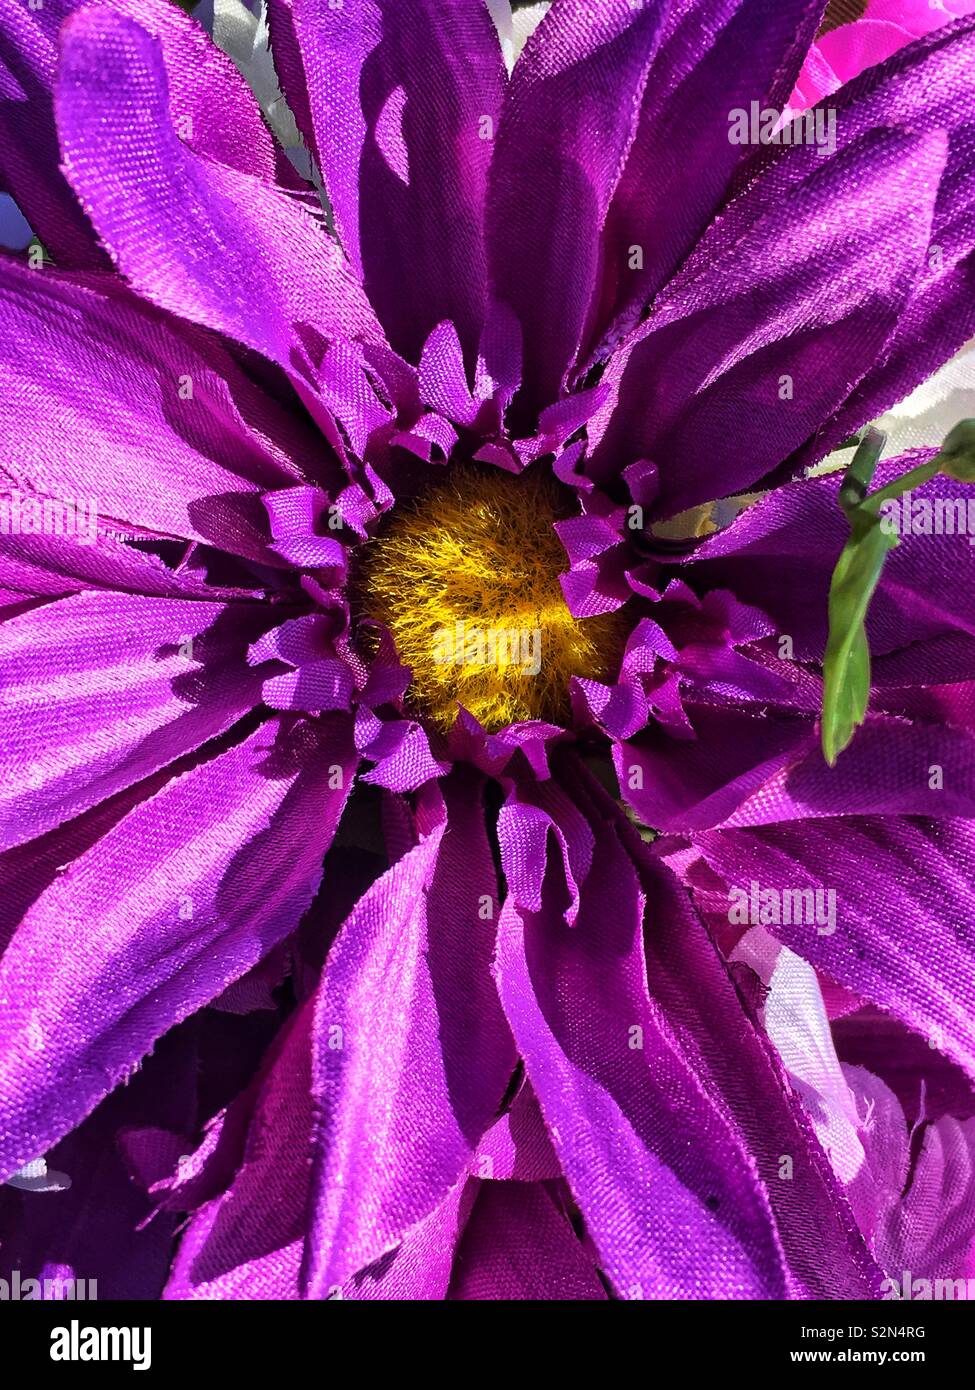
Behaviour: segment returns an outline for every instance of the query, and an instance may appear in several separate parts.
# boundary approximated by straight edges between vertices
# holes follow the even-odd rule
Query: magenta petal
[[[310,1058],[311,1001],[307,1001],[289,1019],[270,1048],[258,1078],[212,1125],[199,1150],[191,1157],[186,1191],[176,1190],[176,1203],[198,1207],[179,1245],[164,1295],[165,1299],[298,1299],[309,1169],[304,1157],[311,1133]],[[200,1206],[200,1201],[210,1195],[210,1184],[220,1188],[227,1177],[225,1189]]]
[[[624,681],[614,685],[609,685],[596,681],[572,678],[572,691],[577,703],[584,707],[590,719],[614,739],[630,737],[646,725],[648,718],[648,706],[647,699],[640,684],[634,681]]]
[[[483,1182],[457,1252],[455,1271],[449,1295],[451,1300],[552,1301],[580,1300],[605,1301],[607,1296],[597,1274],[594,1258],[575,1234],[565,1211],[561,1209],[543,1183]]]
[[[970,146],[975,111],[969,73],[975,57],[975,22],[970,15],[908,46],[834,95],[841,142],[854,137],[866,122],[897,123],[921,130],[943,129],[950,134],[949,153],[931,229],[931,249],[925,271],[899,319],[895,332],[846,405],[791,463],[796,470],[822,456],[851,432],[899,401],[965,344],[975,330],[975,257],[972,246],[972,227],[975,214],[975,181]]]
[[[151,596],[212,599],[240,596],[233,591],[208,587],[198,575],[185,569],[178,573],[167,567],[154,554],[141,552],[113,536],[96,530],[96,537],[90,544],[87,538],[79,540],[77,536],[0,534],[0,581],[13,601],[29,596],[59,596],[85,589],[107,589],[117,593],[139,593]],[[0,491],[0,504],[12,504],[12,491]]]
[[[366,892],[341,930],[328,959],[317,1002],[312,1084],[319,1114],[313,1186],[313,1213],[305,1276],[309,1296],[320,1297],[397,1244],[409,1230],[428,1217],[458,1183],[499,1105],[517,1059],[489,972],[497,889],[479,787],[462,777],[446,785],[446,806],[431,831]]]
[[[353,675],[348,665],[336,657],[311,662],[299,668],[268,679],[264,683],[263,698],[271,708],[312,711],[349,710],[353,689]]]
[[[483,1136],[472,1166],[474,1174],[478,1179],[536,1181],[561,1178],[561,1170],[534,1093],[529,1083],[525,1081],[511,1105]]]
[[[424,344],[419,365],[419,384],[423,401],[447,419],[466,425],[472,425],[479,407],[472,397],[465,375],[462,346],[453,322],[445,321],[434,328]]]
[[[607,375],[616,395],[601,413],[590,472],[599,481],[615,476],[622,464],[648,457],[660,463],[660,495],[654,505],[664,514],[749,488],[817,434],[824,420],[841,408],[882,351],[914,289],[926,273],[935,207],[949,146],[944,132],[873,131],[807,169],[805,179],[788,181],[789,163],[785,158],[766,175],[763,198],[731,206],[720,226],[727,239],[718,254],[699,249],[693,271],[685,269],[664,293],[659,306],[616,357]],[[721,450],[720,479],[715,476],[715,442]],[[902,217],[904,201],[910,201],[912,218]]]
[[[409,1232],[390,1258],[381,1258],[346,1282],[342,1290],[343,1300],[370,1301],[442,1301],[447,1297],[458,1244],[474,1203],[477,1184],[471,1180],[462,1180],[427,1218]]]
[[[63,875],[65,867],[82,856],[137,807],[147,801],[173,778],[174,768],[169,765],[141,782],[120,792],[47,833],[3,853],[0,857],[0,953],[6,947],[33,904]],[[195,764],[197,756],[191,756],[175,765],[175,772],[180,772]]]
[[[70,0],[52,0],[35,10],[17,0],[0,0],[0,179],[5,190],[10,192],[35,232],[58,262],[69,269],[107,269],[108,259],[97,243],[95,234],[59,168],[60,156],[54,119],[52,90],[57,57],[57,27],[70,6]]]
[[[166,70],[170,108],[181,138],[195,153],[271,183],[275,179],[276,155],[274,140],[253,94],[230,58],[218,48],[200,22],[165,0],[108,0],[109,8],[138,23],[160,43]],[[85,0],[54,0],[64,13],[80,7]],[[50,0],[44,0],[44,10],[50,6]]]
[[[101,1299],[158,1299],[167,1278],[178,1214],[162,1213],[148,1220],[156,1205],[126,1157],[126,1141],[141,1141],[148,1156],[157,1163],[174,1163],[187,1145],[197,1122],[198,1038],[192,1024],[162,1039],[153,1055],[125,1087],[118,1088],[80,1127],[58,1144],[48,1157],[49,1169],[64,1172],[72,1185],[53,1200],[0,1185],[0,1226],[4,1236],[0,1252],[0,1277],[9,1281],[15,1269],[22,1278],[76,1278]]]
[[[699,0],[671,8],[649,77],[637,132],[611,202],[605,233],[606,302],[598,332],[614,317],[613,336],[632,326],[686,254],[726,196],[727,186],[744,150],[715,134],[726,134],[731,113],[754,102],[780,110],[819,22],[821,8],[804,0],[781,0],[771,8],[762,0]],[[641,248],[642,266],[631,265],[633,246]]]
[[[498,814],[497,835],[503,861],[509,898],[519,906],[538,913],[543,905],[542,890],[550,838],[561,856],[562,870],[571,899],[567,909],[567,921],[575,922],[579,904],[579,887],[590,871],[595,844],[593,832],[584,815],[566,797],[559,786],[546,782],[528,792],[513,791]]]
[[[594,7],[583,0],[563,0],[545,18],[516,64],[505,95],[491,170],[487,222],[492,297],[515,311],[524,334],[524,372],[521,396],[529,425],[535,413],[555,401],[581,344],[600,292],[600,236],[622,163],[634,133],[643,92],[662,22],[658,6],[633,6],[621,0]]]
[[[448,1296],[453,1263],[460,1238],[474,1203],[477,1183],[462,1180],[446,1196],[439,1206],[405,1236],[392,1255],[378,1259],[345,1282],[342,1292],[343,1300],[370,1301],[441,1301]]]
[[[600,1265],[621,1297],[784,1297],[789,1286],[782,1251],[762,1185],[734,1130],[702,1086],[658,1006],[649,996],[642,940],[644,901],[635,873],[611,831],[601,827],[598,848],[583,889],[579,917],[570,929],[562,914],[568,896],[560,873],[547,872],[540,912],[519,909],[509,898],[501,913],[496,971],[502,1001],[567,1179],[599,1253]]]
[[[292,487],[266,493],[262,499],[268,514],[275,551],[296,567],[328,571],[330,584],[344,577],[348,552],[335,535],[327,535],[329,498],[320,488],[301,484]]]
[[[288,1021],[272,1048],[254,1085],[221,1116],[188,1166],[196,1175],[174,1193],[173,1205],[199,1204],[212,1183],[225,1187],[196,1211],[180,1243],[165,1294],[166,1299],[301,1299],[301,1270],[307,1232],[309,1169],[306,1154],[312,1138],[314,1112],[310,1071],[316,1003],[310,998]],[[473,1202],[475,1183],[461,1180],[427,1218],[408,1232],[393,1254],[355,1272],[342,1286],[326,1290],[323,1297],[347,1300],[441,1300],[446,1296],[457,1242]]]
[[[37,836],[180,757],[226,729],[260,701],[261,678],[244,660],[248,631],[257,632],[268,620],[260,608],[85,592],[35,609],[0,625],[0,668],[5,695],[0,710],[0,738],[4,751],[5,777],[0,793],[0,849]]]
[[[819,58],[827,63],[841,85],[853,79],[866,70],[879,64],[910,42],[911,34],[900,24],[863,17],[856,22],[820,35],[816,42]],[[935,8],[929,5],[929,13]]]
[[[828,421],[819,420],[816,432],[788,462],[782,473],[793,477],[802,467],[822,457],[850,433],[905,396],[963,345],[975,329],[971,225],[975,203],[975,166],[969,153],[974,112],[972,86],[968,78],[975,51],[975,21],[970,17],[948,25],[906,47],[834,93],[827,105],[835,114],[836,153],[828,162],[839,160],[855,146],[869,147],[871,131],[910,130],[916,138],[947,138],[947,154],[930,219],[929,247],[918,275],[881,350],[865,360],[866,369]],[[769,147],[758,155],[749,184],[730,205],[727,215],[714,222],[677,277],[687,285],[711,267],[732,260],[741,225],[755,223],[773,196],[781,200],[811,176],[823,159],[819,151],[808,145]],[[913,201],[905,194],[913,216],[901,220],[901,234],[917,235]],[[915,188],[928,206],[932,189],[916,179]]]
[[[410,720],[393,720],[385,722],[367,708],[360,706],[356,721],[356,745],[364,756],[376,762],[376,766],[362,776],[364,781],[396,791],[411,791],[449,771],[449,764],[435,757],[431,749],[429,737],[422,725]]]
[[[866,1006],[832,1019],[831,1029],[837,1051],[843,1062],[875,1075],[894,1093],[910,1127],[919,1118],[938,1119],[946,1115],[965,1117],[975,1116],[975,1089],[964,1072],[935,1049],[919,1034],[906,1028],[898,1019],[875,1007]],[[923,1097],[917,1084],[920,1075],[925,1081]]]
[[[622,796],[647,824],[657,829],[678,832],[709,828],[729,819],[754,796],[756,806],[761,808],[766,787],[779,785],[792,763],[818,759],[818,740],[810,721],[799,719],[773,720],[751,712],[703,706],[692,710],[692,737],[677,739],[653,724],[630,741],[614,744],[613,757]]]
[[[685,573],[694,586],[729,587],[741,600],[758,605],[773,619],[778,631],[791,635],[796,659],[820,662],[826,645],[828,589],[834,565],[850,531],[837,499],[841,476],[835,475],[804,479],[771,491],[739,514],[729,527],[705,541],[690,558]],[[888,558],[868,615],[868,632],[873,658],[917,644],[917,656],[935,638],[952,631],[975,635],[975,550],[966,534],[909,534],[905,532]],[[939,475],[914,495],[951,510],[971,498],[968,486]],[[933,457],[933,450],[920,450],[883,462],[878,469],[873,484],[877,488]]]
[[[975,862],[975,833],[969,820],[924,821],[901,818],[852,817],[842,820],[716,831],[693,837],[707,862],[727,884],[749,891],[753,882],[763,889],[812,889],[834,894],[834,915],[821,911],[821,924],[787,925],[761,919],[767,930],[834,980],[895,1015],[975,1077],[975,933],[972,928],[972,885]]]
[[[903,1271],[909,1271],[915,1278],[957,1280],[975,1278],[975,1119],[958,1120],[947,1115],[923,1131],[922,1143],[905,1195],[890,1203],[879,1247],[899,1289],[903,1289]]]
[[[653,727],[613,750],[622,795],[651,826],[675,833],[690,833],[718,827],[744,827],[851,815],[922,815],[939,819],[975,815],[975,733],[969,724],[957,727],[945,718],[952,699],[917,701],[916,717],[906,718],[900,707],[912,709],[911,692],[886,692],[893,714],[870,713],[833,769],[823,759],[818,731],[811,718],[763,716],[760,712],[687,704],[695,737],[677,742]],[[971,689],[959,687],[967,695],[960,702],[962,712],[971,708]],[[933,770],[949,771],[939,780]]]
[[[708,1094],[718,1099],[723,1112],[731,1116],[763,1179],[790,1271],[799,1296],[820,1299],[875,1297],[882,1273],[867,1250],[845,1196],[808,1121],[799,1098],[790,1088],[778,1059],[752,1018],[746,1013],[727,968],[705,926],[674,875],[664,869],[639,844],[630,846],[653,909],[645,939],[648,974],[657,1006],[661,1008]],[[782,1177],[781,1160],[786,1153],[793,1158],[789,1179]]]
[[[180,141],[167,104],[167,80],[161,52],[145,29],[130,20],[96,7],[79,13],[64,25],[57,91],[58,126],[69,179],[124,275],[139,291],[167,310],[228,334],[288,368],[297,344],[295,325],[309,324],[328,336],[367,336],[381,342],[381,333],[359,287],[321,223],[282,190],[198,155]]]
[[[338,6],[326,0],[270,0],[271,39],[283,56],[282,82],[321,169],[341,242],[363,282],[395,349],[415,363],[430,331],[447,318],[455,323],[469,364],[476,350],[484,315],[483,221],[486,179],[502,92],[503,72],[500,45],[482,0],[451,0],[446,6],[430,0],[358,0]]]
[[[288,733],[270,721],[235,747],[174,780],[133,811],[62,872],[28,912],[0,961],[0,995],[5,1001],[7,1029],[0,1065],[0,1173],[5,1175],[46,1150],[125,1077],[164,1032],[224,990],[297,926],[320,882],[321,862],[347,796],[354,764],[343,721],[316,729],[301,725]]]
[[[0,468],[19,489],[93,503],[102,524],[208,541],[233,552],[266,561],[266,516],[257,495],[262,488],[282,487],[297,477],[287,453],[308,448],[308,437],[244,375],[225,349],[191,329],[184,331],[106,277],[97,282],[30,270],[7,259],[0,262],[0,304],[6,329],[0,349]]]

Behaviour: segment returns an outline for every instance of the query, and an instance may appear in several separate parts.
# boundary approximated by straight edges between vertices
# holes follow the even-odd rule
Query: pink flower
[[[821,34],[807,56],[789,103],[789,112],[795,113],[808,109],[868,68],[884,61],[911,41],[975,10],[975,0],[868,0],[862,18]]]

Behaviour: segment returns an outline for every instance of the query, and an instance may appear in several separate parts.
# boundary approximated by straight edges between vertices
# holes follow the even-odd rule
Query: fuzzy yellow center
[[[448,480],[393,516],[385,532],[371,543],[359,583],[362,613],[389,626],[401,659],[414,673],[408,695],[414,707],[444,730],[453,725],[459,702],[491,732],[513,722],[534,719],[564,721],[569,711],[569,678],[574,675],[606,680],[616,673],[624,629],[618,613],[578,621],[568,610],[558,578],[568,562],[552,523],[567,514],[561,487],[546,474],[532,470],[521,476],[455,466]]]

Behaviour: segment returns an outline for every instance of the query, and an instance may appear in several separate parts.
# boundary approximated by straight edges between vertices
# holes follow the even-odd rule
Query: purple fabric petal
[[[318,367],[318,386],[323,403],[342,427],[354,454],[364,458],[371,437],[383,429],[388,436],[395,414],[378,396],[367,368],[366,360],[358,348],[345,343],[335,343],[326,350]]]
[[[409,1232],[391,1257],[382,1258],[347,1281],[342,1290],[343,1300],[443,1301],[448,1295],[456,1250],[474,1203],[477,1184],[472,1181],[461,1181],[428,1218]]]
[[[222,348],[192,331],[184,335],[158,313],[106,281],[83,283],[52,271],[32,271],[8,261],[0,263],[0,298],[6,329],[0,354],[2,470],[23,490],[93,503],[100,517],[122,527],[206,540],[253,559],[273,560],[265,546],[266,517],[256,493],[291,482],[298,476],[285,451],[309,445],[308,437],[251,383]]]
[[[0,0],[0,179],[50,253],[67,269],[106,269],[110,262],[97,244],[95,234],[59,168],[60,154],[54,120],[52,90],[57,55],[56,44],[57,25],[68,7],[68,0],[52,0],[35,11],[18,0]]]
[[[284,49],[282,79],[286,95],[296,95],[299,121],[306,110],[310,121],[303,131],[319,161],[342,246],[359,273],[395,349],[415,363],[433,326],[448,319],[455,323],[470,366],[477,347],[484,315],[484,257],[482,227],[487,171],[503,85],[501,50],[485,6],[478,0],[357,0],[354,5],[335,6],[326,0],[273,0],[269,6],[272,43]]]
[[[401,432],[391,437],[390,443],[401,446],[428,462],[445,461],[451,454],[458,437],[456,432],[448,422],[435,412],[427,412],[414,424],[408,432]]]
[[[948,148],[946,135],[877,131],[812,166],[802,183],[786,180],[790,164],[784,159],[768,173],[764,199],[750,220],[743,217],[739,236],[697,275],[681,278],[609,369],[614,396],[589,431],[597,444],[588,470],[598,482],[615,476],[623,465],[643,456],[660,463],[660,494],[653,507],[662,516],[749,487],[807,441],[844,402],[886,344],[915,284],[926,272],[934,209]],[[715,441],[720,443],[720,475],[715,474]],[[905,220],[903,206],[909,200],[913,216]]]
[[[837,110],[836,121],[841,143],[854,137],[869,122],[909,125],[916,130],[943,128],[951,133],[948,162],[942,180],[931,233],[931,249],[925,271],[884,350],[861,381],[848,403],[790,464],[796,471],[832,448],[852,431],[904,398],[917,383],[924,380],[966,342],[975,330],[975,257],[972,250],[975,225],[975,186],[971,148],[975,111],[968,75],[975,57],[975,20],[968,16],[907,47],[830,98]]]
[[[782,1252],[760,1179],[732,1127],[700,1085],[665,1017],[649,995],[642,940],[644,899],[635,873],[610,828],[599,826],[597,854],[582,890],[580,917],[570,929],[563,916],[568,897],[562,874],[548,870],[539,911],[520,909],[510,897],[501,912],[496,972],[502,1001],[563,1168],[598,1251],[601,1267],[622,1297],[784,1297],[789,1286]]]
[[[178,1216],[169,1212],[147,1221],[155,1206],[126,1157],[126,1141],[141,1140],[143,1158],[162,1165],[176,1162],[197,1122],[197,1039],[192,1025],[167,1036],[130,1083],[114,1092],[91,1117],[52,1151],[48,1163],[70,1177],[70,1188],[53,1199],[18,1193],[9,1187],[0,1187],[0,1276],[9,1281],[15,1269],[25,1279],[78,1279],[86,1284],[80,1296],[104,1299],[158,1299],[167,1277]]]
[[[519,456],[527,463],[549,452],[560,454],[565,441],[575,434],[589,421],[606,399],[610,390],[601,383],[589,390],[578,391],[544,408],[540,413],[538,423],[538,434],[525,441],[518,441],[515,446]]]
[[[232,590],[220,590],[206,586],[199,576],[185,569],[175,573],[152,553],[143,553],[111,535],[97,531],[89,544],[86,528],[81,536],[4,534],[0,529],[0,579],[12,600],[29,596],[58,596],[84,589],[107,589],[116,592],[140,593],[151,596],[214,599],[245,596]],[[14,493],[0,490],[0,508],[14,505]]]
[[[904,1198],[891,1206],[877,1247],[900,1292],[904,1286],[905,1273],[921,1279],[969,1280],[975,1277],[975,1118],[962,1121],[946,1116],[924,1130],[922,1143]],[[912,1279],[911,1288],[914,1297],[923,1296],[923,1292],[915,1290]],[[958,1296],[954,1289],[947,1297]]]
[[[360,696],[361,702],[373,709],[389,703],[397,704],[405,693],[411,678],[410,668],[401,665],[392,637],[387,629],[381,629],[378,649]]]
[[[356,745],[363,756],[375,761],[377,765],[362,777],[364,781],[396,791],[411,791],[449,771],[449,763],[435,757],[431,749],[429,737],[423,726],[411,720],[384,720],[368,709],[360,708],[356,721]]]
[[[850,818],[845,820],[708,832],[693,838],[705,859],[727,884],[748,890],[754,881],[761,889],[834,891],[834,910],[821,925],[790,925],[762,920],[767,930],[834,980],[895,1015],[975,1077],[975,937],[972,930],[972,890],[975,842],[970,821],[944,820],[934,823],[904,819]]]
[[[48,0],[30,8],[14,0],[0,0],[0,87],[0,174],[45,246],[65,269],[100,269],[110,264],[59,168],[60,158],[52,104],[59,25],[85,0]],[[273,179],[276,163],[274,143],[254,98],[234,66],[194,20],[163,0],[103,0],[111,9],[135,19],[160,42],[170,87],[170,105],[181,139],[196,152],[264,179]]]
[[[448,419],[466,425],[473,425],[478,408],[466,380],[462,346],[454,323],[447,321],[434,328],[424,344],[419,363],[419,384],[423,401]]]
[[[590,803],[592,814],[617,818],[617,833],[639,875],[650,907],[644,943],[651,994],[698,1076],[753,1157],[768,1196],[793,1282],[800,1296],[818,1298],[866,1298],[877,1294],[881,1273],[865,1248],[849,1209],[796,1096],[792,1095],[778,1061],[744,1007],[709,933],[675,877],[648,850],[630,825],[624,825],[607,795],[580,771],[571,784],[580,803]],[[793,1157],[789,1178],[784,1178],[781,1165],[784,1153]]]
[[[975,729],[954,727],[936,713],[932,723],[900,715],[870,714],[833,769],[822,756],[818,731],[809,717],[763,717],[761,712],[686,704],[696,738],[675,741],[651,725],[645,733],[613,749],[621,793],[649,825],[679,834],[720,827],[750,826],[846,815],[926,815],[937,819],[975,816]]]
[[[648,724],[648,700],[642,688],[637,682],[625,681],[612,685],[590,680],[573,678],[571,684],[576,713],[582,715],[582,710],[576,697],[580,697],[589,721],[595,723],[614,739],[631,737]]]
[[[450,1300],[606,1301],[607,1295],[597,1275],[594,1259],[575,1234],[567,1216],[543,1183],[482,1182],[458,1251],[449,1296]]]
[[[678,832],[720,825],[753,795],[757,797],[793,763],[814,755],[818,740],[809,722],[801,719],[770,719],[751,712],[722,708],[690,707],[692,738],[674,739],[669,732],[650,724],[645,732],[631,740],[613,745],[613,759],[622,795],[648,826]]]
[[[24,614],[0,626],[0,668],[4,689],[0,718],[5,777],[0,796],[0,850],[29,840],[150,774],[228,728],[260,701],[261,677],[243,661],[249,628],[252,636],[269,618],[258,606],[195,603],[90,592],[69,597]]]
[[[801,1296],[821,1299],[873,1297],[878,1291],[880,1273],[858,1233],[853,1216],[821,1150],[797,1096],[791,1093],[777,1058],[743,1008],[729,974],[703,924],[673,875],[659,868],[630,830],[628,849],[637,866],[654,910],[645,938],[648,974],[654,1001],[664,1014],[706,1089],[732,1121],[756,1163],[770,1201],[791,1274]],[[794,1160],[789,1178],[782,1177],[782,1156],[788,1154]]]
[[[315,712],[338,710],[349,710],[354,687],[353,674],[349,667],[337,657],[310,662],[299,669],[266,679],[263,688],[263,698],[270,707],[277,709],[301,710]]]
[[[658,6],[635,7],[626,0],[607,0],[596,9],[580,0],[563,0],[551,10],[530,39],[513,72],[505,95],[490,176],[487,227],[492,297],[513,309],[522,326],[525,345],[521,410],[529,426],[537,412],[556,400],[585,334],[602,273],[600,235],[632,136],[662,22]]]
[[[7,1028],[0,1068],[0,1171],[4,1176],[48,1148],[127,1075],[160,1035],[218,994],[296,927],[319,883],[322,859],[347,797],[354,767],[345,721],[317,726],[301,725],[287,732],[271,721],[234,748],[173,781],[133,811],[62,872],[29,911],[0,961],[0,996],[6,1000]]]
[[[164,0],[97,0],[101,4],[136,22],[159,43],[165,64],[171,112],[180,139],[197,154],[268,182],[274,181],[277,164],[275,143],[255,98],[233,61],[218,48],[197,20]],[[57,7],[65,14],[80,6],[85,0],[54,0]],[[44,0],[45,11],[51,0]]]
[[[819,35],[805,62],[796,89],[790,99],[790,108],[801,110],[813,105],[867,69],[885,60],[914,37],[938,27],[946,21],[949,13],[940,5],[916,5],[895,0],[894,9],[895,23],[881,18],[882,6],[873,0],[860,19]]]
[[[196,1212],[180,1242],[164,1297],[168,1299],[298,1299],[308,1188],[307,1154],[312,1125],[310,1071],[313,1006],[310,1000],[293,1014],[273,1044],[253,1085],[219,1117],[186,1167],[187,1187],[177,1191],[179,1204],[199,1206],[201,1190],[229,1169],[230,1183]]]
[[[63,874],[66,866],[83,855],[138,806],[147,801],[177,775],[190,770],[219,747],[219,742],[160,770],[136,786],[127,788],[46,834],[5,852],[0,857],[0,954],[4,950],[31,907]]]
[[[840,476],[801,480],[771,492],[741,512],[728,528],[704,542],[691,558],[685,572],[694,586],[728,587],[742,600],[758,605],[774,620],[778,633],[790,635],[797,661],[821,661],[826,646],[829,585],[834,567],[849,534],[849,525],[837,501]],[[950,534],[902,534],[898,545],[889,556],[868,613],[868,632],[873,658],[956,631],[975,635],[975,549],[961,528]],[[955,517],[960,506],[966,516],[971,492],[967,486],[939,475],[913,494]],[[883,463],[877,470],[873,486],[880,487],[933,456],[933,451],[918,451]],[[925,684],[931,667],[924,666]]]
[[[175,1206],[199,1202],[200,1184],[230,1168],[230,1183],[194,1215],[179,1247],[165,1295],[167,1299],[301,1299],[301,1269],[305,1246],[310,1175],[307,1155],[312,1139],[314,1111],[310,1071],[315,1013],[314,999],[309,999],[291,1018],[269,1052],[260,1076],[217,1122],[184,1171],[195,1176],[176,1189]],[[325,1291],[324,1297],[358,1300],[440,1300],[446,1296],[458,1237],[472,1205],[474,1184],[461,1181],[429,1216],[410,1231],[391,1255],[353,1274],[343,1285]]]
[[[946,1115],[967,1118],[975,1116],[975,1089],[963,1071],[937,1051],[919,1034],[908,1029],[897,1019],[874,1007],[863,1007],[832,1020],[832,1031],[838,1055],[844,1063],[853,1065],[879,1076],[897,1096],[910,1126],[920,1119],[936,1120]]]
[[[505,869],[505,878],[510,899],[520,907],[539,913],[543,905],[543,884],[550,836],[554,841],[561,858],[562,870],[571,898],[566,915],[569,922],[574,923],[579,907],[579,886],[589,874],[595,845],[593,830],[586,818],[559,787],[547,784],[521,790],[516,787],[498,814],[497,833]]]
[[[682,260],[722,201],[731,176],[742,155],[742,147],[726,139],[730,113],[757,100],[762,108],[781,108],[817,29],[822,6],[803,0],[787,0],[770,9],[763,0],[702,0],[672,8],[649,77],[636,135],[611,203],[604,233],[605,259],[601,332],[613,318],[612,337],[632,326]],[[630,263],[634,246],[642,251],[642,265],[635,269]]]
[[[835,768],[826,767],[815,733],[807,749],[796,748],[797,756],[726,818],[729,825],[767,824],[776,821],[851,814],[924,815],[937,819],[975,816],[975,730],[919,721],[911,723],[899,716],[889,718],[879,715],[869,717]]]
[[[56,107],[67,176],[124,275],[142,293],[164,308],[228,334],[288,368],[296,348],[295,325],[308,324],[327,336],[367,336],[381,342],[382,335],[361,290],[319,221],[281,190],[198,155],[181,142],[167,105],[167,80],[161,52],[145,29],[128,19],[97,8],[78,13],[63,27]]]
[[[861,75],[830,98],[829,107],[835,111],[836,154],[829,159],[832,164],[872,131],[899,128],[918,135],[948,135],[947,157],[931,222],[928,253],[907,301],[901,306],[893,330],[852,391],[829,420],[821,421],[813,437],[783,465],[781,476],[791,476],[835,447],[847,434],[905,396],[965,342],[975,327],[971,254],[975,182],[970,151],[975,109],[968,75],[975,46],[975,21],[970,17],[944,27],[896,53],[891,59]],[[678,276],[677,285],[690,290],[696,280],[732,257],[743,228],[757,223],[772,196],[783,199],[814,172],[823,159],[818,149],[807,145],[768,147],[757,156],[747,187],[715,221]]]
[[[809,1120],[851,1207],[867,1245],[873,1250],[880,1215],[888,1201],[898,1199],[904,1185],[909,1148],[907,1127],[898,1100],[879,1078],[855,1068],[842,1068],[835,1054],[821,988],[815,970],[757,926],[749,928],[734,950],[734,969],[740,982],[747,967],[747,982],[760,985],[756,1011],[807,1113]]]
[[[296,567],[327,572],[317,577],[331,584],[340,583],[345,577],[348,556],[345,548],[335,534],[320,534],[328,525],[328,500],[326,494],[316,487],[301,485],[266,493],[262,500],[269,517],[274,550]]]
[[[309,1296],[319,1297],[396,1245],[411,1228],[428,1217],[460,1179],[499,1105],[515,1063],[514,1048],[489,975],[498,884],[484,827],[480,788],[462,776],[445,784],[446,801],[426,835],[365,894],[345,924],[329,956],[317,1003],[312,1084],[318,1107],[312,1226],[305,1273]],[[490,915],[478,914],[485,902]]]
[[[482,1180],[515,1180],[533,1182],[561,1178],[561,1171],[536,1098],[529,1083],[525,1082],[509,1108],[489,1129],[479,1145],[472,1166],[475,1176]]]

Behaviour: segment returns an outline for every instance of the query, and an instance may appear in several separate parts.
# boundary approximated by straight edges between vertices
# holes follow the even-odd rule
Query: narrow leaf
[[[876,588],[887,553],[897,542],[896,536],[883,530],[879,519],[856,513],[853,533],[838,561],[831,583],[829,602],[829,635],[824,662],[824,683],[822,729],[823,752],[828,764],[833,765],[840,752],[848,745],[866,713],[870,683],[870,658],[864,623],[870,600]]]
[[[897,543],[896,535],[885,527],[880,508],[886,501],[897,498],[942,473],[960,482],[975,482],[975,419],[963,420],[950,431],[936,455],[871,494],[867,492],[884,445],[884,435],[872,427],[866,428],[841,484],[838,499],[851,524],[851,536],[840,555],[832,577],[829,598],[829,634],[824,658],[821,738],[824,757],[831,767],[866,716],[870,686],[870,653],[865,627],[866,614],[888,553]]]

